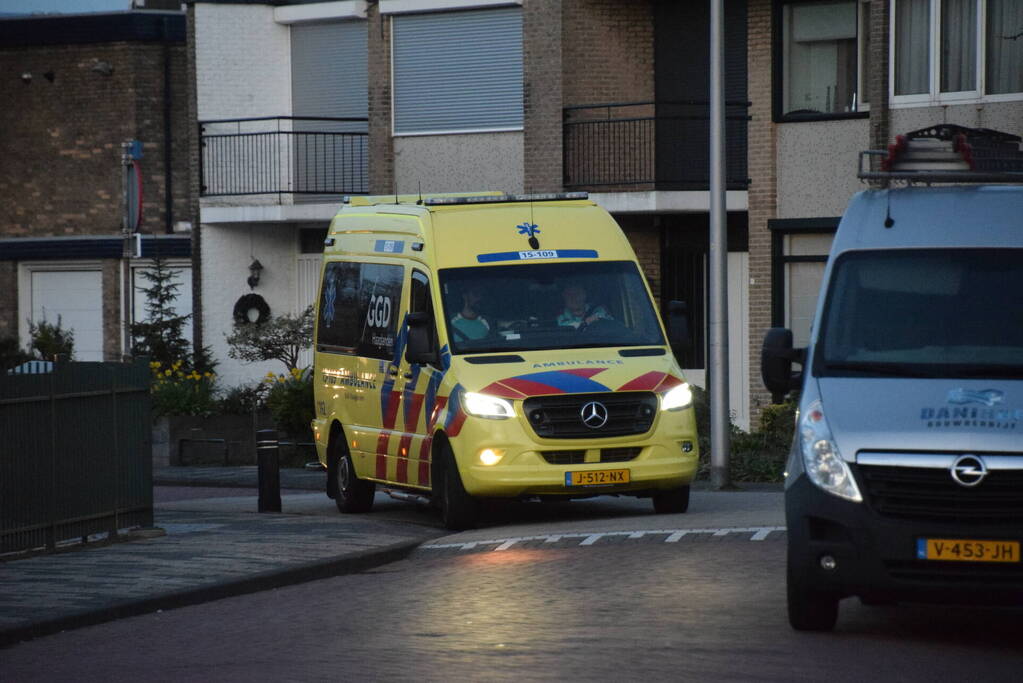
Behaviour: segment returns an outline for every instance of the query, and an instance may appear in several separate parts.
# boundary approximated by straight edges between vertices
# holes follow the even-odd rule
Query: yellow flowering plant
[[[158,415],[194,415],[209,416],[218,410],[215,397],[216,387],[216,375],[210,371],[200,372],[194,369],[185,369],[183,360],[175,360],[167,367],[160,361],[152,361],[150,365],[152,376],[151,391],[154,413]]]

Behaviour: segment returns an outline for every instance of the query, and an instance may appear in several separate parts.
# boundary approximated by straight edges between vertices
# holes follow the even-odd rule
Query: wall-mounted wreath
[[[267,321],[270,316],[270,309],[264,298],[260,294],[249,293],[240,297],[234,305],[233,314],[234,320],[236,325],[259,324]]]

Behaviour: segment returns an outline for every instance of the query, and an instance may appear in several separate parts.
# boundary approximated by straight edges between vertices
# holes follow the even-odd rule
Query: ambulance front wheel
[[[344,434],[339,434],[331,440],[330,448],[334,464],[332,469],[335,479],[335,502],[340,512],[345,513],[357,513],[368,512],[372,508],[376,484],[360,479],[356,474]]]
[[[442,491],[440,504],[442,520],[446,528],[453,530],[462,530],[475,528],[479,512],[479,501],[470,495],[464,488],[453,453],[449,444],[445,444],[442,449]]]
[[[677,488],[655,493],[652,496],[655,513],[661,514],[684,513],[687,511],[690,497],[690,486],[686,485]]]

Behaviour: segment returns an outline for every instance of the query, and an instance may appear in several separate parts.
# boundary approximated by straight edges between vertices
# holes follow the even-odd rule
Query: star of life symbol
[[[1004,397],[1004,392],[992,389],[977,391],[968,390],[961,388],[949,390],[947,399],[948,403],[961,405],[974,403],[990,407],[992,407],[1002,402]]]
[[[526,222],[517,226],[518,234],[522,235],[526,235],[532,237],[541,232],[536,224],[532,224],[528,222]]]

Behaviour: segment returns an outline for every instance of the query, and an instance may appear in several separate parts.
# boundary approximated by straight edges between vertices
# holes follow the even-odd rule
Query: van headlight
[[[799,425],[802,455],[807,473],[811,481],[826,492],[853,502],[862,502],[862,497],[848,464],[843,460],[829,428],[820,399],[809,404],[802,417]]]
[[[666,411],[679,410],[691,405],[693,400],[693,395],[689,384],[684,382],[668,391],[663,395],[661,403],[661,409]]]
[[[514,411],[511,403],[503,398],[472,392],[466,392],[463,397],[465,411],[474,416],[492,419],[504,419],[513,417]]]

